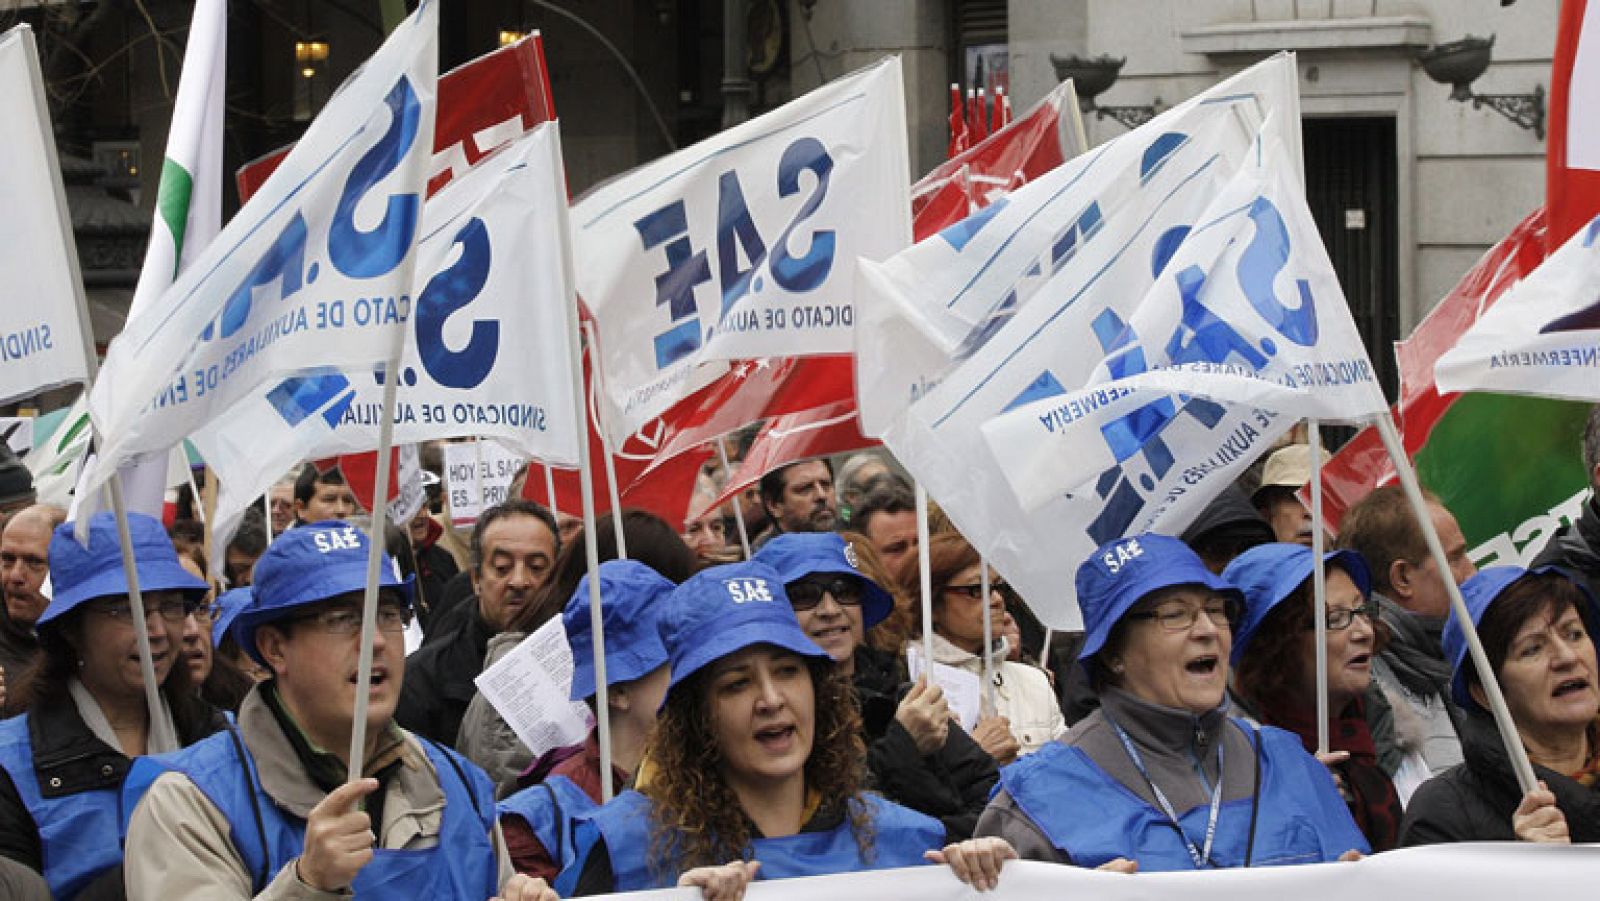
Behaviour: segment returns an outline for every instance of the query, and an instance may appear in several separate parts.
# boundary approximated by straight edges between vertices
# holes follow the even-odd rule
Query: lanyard
[[[1156,800],[1174,828],[1179,834],[1196,869],[1203,869],[1216,866],[1210,860],[1218,821],[1224,776],[1223,763],[1224,736],[1218,736],[1217,749],[1218,772],[1212,790],[1207,824],[1203,848],[1197,848],[1184,830],[1172,805],[1160,788],[1153,782],[1134,744],[1121,726],[1107,715],[1106,720],[1111,724],[1133,763],[1151,790]]]

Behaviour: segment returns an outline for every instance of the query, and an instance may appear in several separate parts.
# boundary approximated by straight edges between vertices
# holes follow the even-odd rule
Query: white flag
[[[111,470],[134,455],[167,448],[268,386],[274,415],[293,426],[315,428],[345,397],[350,376],[370,378],[371,367],[396,358],[412,307],[411,284],[427,169],[432,152],[437,64],[437,1],[426,0],[335,95],[271,178],[154,306],[131,318],[110,349],[90,399],[90,412],[104,443],[85,487],[93,489],[109,478]]]
[[[1435,363],[1435,378],[1440,392],[1482,391],[1533,395],[1589,402],[1600,402],[1600,220],[1599,216],[1579,231],[1524,279],[1512,287]]]
[[[82,285],[31,28],[23,23],[0,36],[0,116],[0,228],[0,290],[7,300],[0,304],[0,402],[87,379],[87,323],[80,319]]]
[[[1262,137],[1274,137],[1298,159],[1298,108],[1294,59],[1280,54],[1161,115],[1150,123],[1061,166],[981,212],[879,265],[863,264],[863,307],[901,330],[862,329],[858,336],[858,388],[864,420],[875,403],[884,441],[959,527],[1015,587],[1046,624],[1062,630],[1082,627],[1071,589],[1076,568],[1104,535],[1107,540],[1135,530],[1159,501],[1158,484],[1181,469],[1169,449],[1158,445],[1118,469],[1106,469],[1091,490],[1069,498],[1058,493],[1037,509],[1025,510],[982,436],[985,423],[1004,411],[1084,386],[1110,351],[1125,349],[1126,301],[1144,297],[1159,279],[1174,280],[1170,265],[1192,231],[1206,226],[1213,202],[1255,158]],[[1242,467],[1290,422],[1267,413],[1245,432],[1245,414],[1194,398],[1160,434],[1192,426],[1247,441],[1239,459],[1218,460],[1217,479]],[[1157,346],[1196,344],[1185,334],[1160,336]],[[905,353],[909,334],[920,338],[921,355]]]
[[[909,170],[900,60],[891,58],[832,82],[772,112],[637,169],[593,191],[573,207],[571,219],[580,293],[597,323],[606,401],[602,406],[607,432],[613,436],[629,435],[727,367],[708,363],[738,358],[850,353],[855,312],[854,271],[857,258],[880,260],[910,244]]]
[[[1110,286],[1069,309],[1036,336],[1057,358],[1049,370],[1069,378],[1097,355],[1102,358],[1078,390],[1035,400],[998,415],[982,428],[990,448],[1025,510],[1037,509],[1063,493],[1083,494],[1098,502],[1097,482],[1141,456],[1155,488],[1140,493],[1142,504],[1122,531],[1180,531],[1253,458],[1263,432],[1276,432],[1302,418],[1354,421],[1381,414],[1387,406],[1289,157],[1270,125],[1263,129],[1262,146],[1184,236],[1144,295]],[[1084,554],[1117,535],[1092,534],[1077,542]]]
[[[425,204],[418,242],[413,312],[407,324],[394,412],[394,441],[397,445],[458,436],[490,436],[523,455],[570,467],[577,465],[578,437],[568,336],[575,310],[570,277],[563,263],[561,214],[566,202],[557,123],[543,123],[449,182]],[[336,379],[337,398],[315,422],[294,426],[275,411],[275,399],[262,392],[241,402],[193,435],[195,446],[221,477],[217,522],[230,523],[296,460],[373,450],[378,444],[382,385],[371,373]]]

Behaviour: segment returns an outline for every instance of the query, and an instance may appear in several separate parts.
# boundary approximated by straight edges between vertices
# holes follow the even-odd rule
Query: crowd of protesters
[[[1310,447],[1288,442],[1217,499],[1180,537],[1145,533],[1107,543],[1075,568],[1083,632],[1050,634],[935,504],[930,513],[931,620],[923,622],[916,509],[910,485],[884,450],[793,463],[770,472],[735,504],[708,509],[727,473],[708,464],[683,523],[633,509],[602,517],[591,537],[576,518],[517,497],[484,511],[470,530],[455,529],[443,497],[384,536],[361,778],[349,782],[370,522],[338,470],[309,466],[279,482],[219,549],[195,520],[128,516],[146,640],[141,643],[114,519],[96,513],[80,542],[64,510],[36,502],[24,466],[0,459],[0,896],[156,899],[390,897],[548,899],[687,884],[714,901],[740,898],[750,881],[935,863],[982,891],[998,883],[1006,859],[1021,858],[1126,873],[1343,861],[1414,844],[1481,840],[1600,841],[1599,500],[1551,540],[1533,568],[1474,569],[1460,527],[1436,497],[1426,498],[1450,566],[1437,567],[1401,490],[1380,487],[1346,513],[1322,561],[1311,552],[1313,521],[1296,493],[1311,477]],[[572,650],[571,699],[606,717],[580,744],[533,752],[476,686],[477,676],[553,620]],[[1448,599],[1447,581],[1459,585],[1539,785],[1522,791]],[[1325,575],[1326,722],[1320,724],[1313,583]],[[594,666],[589,582],[598,580],[605,645],[604,685]],[[962,716],[947,689],[950,672],[979,685],[978,709]],[[1600,407],[1584,435],[1584,466],[1600,488]],[[143,643],[159,690],[148,694]],[[590,539],[601,567],[587,571]]]

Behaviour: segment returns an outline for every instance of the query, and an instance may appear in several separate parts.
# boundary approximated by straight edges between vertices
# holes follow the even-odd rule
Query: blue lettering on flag
[[[322,409],[323,417],[330,427],[335,427],[355,397],[355,392],[349,389],[350,383],[344,375],[335,371],[287,378],[267,393],[267,400],[292,428]],[[332,405],[324,408],[332,400]]]
[[[1046,370],[1037,377],[1004,408],[1003,412],[1008,412],[1019,407],[1042,399],[1061,395],[1067,393],[1056,377],[1050,371]]]
[[[963,251],[972,238],[979,233],[1009,201],[1002,196],[989,205],[954,223],[939,232],[939,236],[957,252]]]
[[[1146,149],[1141,159],[1140,174],[1141,185],[1146,184],[1159,170],[1164,163],[1182,146],[1188,141],[1188,135],[1176,132],[1168,132],[1157,137]]]
[[[1318,327],[1315,307],[1308,280],[1296,279],[1300,300],[1299,307],[1287,307],[1278,300],[1273,284],[1279,272],[1286,267],[1292,251],[1287,228],[1276,206],[1267,197],[1257,197],[1250,207],[1249,215],[1255,226],[1255,234],[1241,256],[1237,268],[1237,276],[1241,288],[1253,307],[1279,334],[1301,346],[1311,347],[1317,344]]]
[[[680,199],[647,215],[633,223],[646,251],[665,244],[668,269],[655,277],[657,306],[667,306],[672,322],[680,324],[655,338],[656,366],[662,370],[700,347],[697,303],[694,296],[694,288],[711,280],[709,262],[704,251],[695,252],[687,235],[688,227],[684,204]]]

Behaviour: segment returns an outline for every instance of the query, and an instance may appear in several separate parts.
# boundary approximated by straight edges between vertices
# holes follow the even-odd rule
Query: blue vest
[[[558,871],[570,865],[575,856],[574,829],[577,817],[597,809],[600,805],[574,782],[563,776],[553,776],[540,783],[527,787],[497,803],[497,814],[502,818],[508,815],[516,815],[524,819],[550,857]]]
[[[761,862],[757,879],[775,879],[924,865],[923,852],[945,844],[945,830],[941,822],[872,794],[864,794],[874,831],[871,861],[863,860],[848,817],[832,830],[752,840],[748,859]],[[603,837],[612,867],[616,893],[674,886],[680,873],[674,871],[658,873],[652,872],[650,852],[652,801],[634,790],[618,795],[613,801],[580,819],[576,860],[558,879],[556,889],[563,897],[569,896],[598,837]]]
[[[1119,857],[1137,861],[1141,872],[1191,870],[1195,865],[1167,815],[1108,774],[1080,749],[1055,742],[1001,770],[1001,787],[1056,847],[1081,867],[1095,867]],[[1211,858],[1220,867],[1284,865],[1332,861],[1347,850],[1369,851],[1327,769],[1303,750],[1298,736],[1266,726],[1254,738],[1260,769],[1258,794],[1221,804]],[[1209,801],[1180,814],[1179,820],[1190,841],[1202,848],[1210,810]],[[1251,729],[1235,720],[1248,735]]]
[[[493,788],[484,772],[454,753],[425,740],[421,743],[436,773],[445,797],[444,815],[436,847],[416,850],[378,849],[350,886],[358,897],[478,901],[494,896],[498,889],[498,861],[489,836],[494,826]],[[230,841],[250,873],[256,894],[262,891],[278,872],[303,851],[305,821],[281,809],[261,788],[256,766],[232,727],[173,754],[138,759],[125,782],[123,805],[131,813],[149,786],[166,770],[184,773],[230,823]]]
[[[8,773],[22,801],[36,825],[40,834],[44,878],[54,896],[64,898],[73,896],[97,876],[123,861],[117,790],[112,788],[89,790],[61,797],[44,798],[37,781],[27,715],[20,715],[0,722],[0,764]]]

